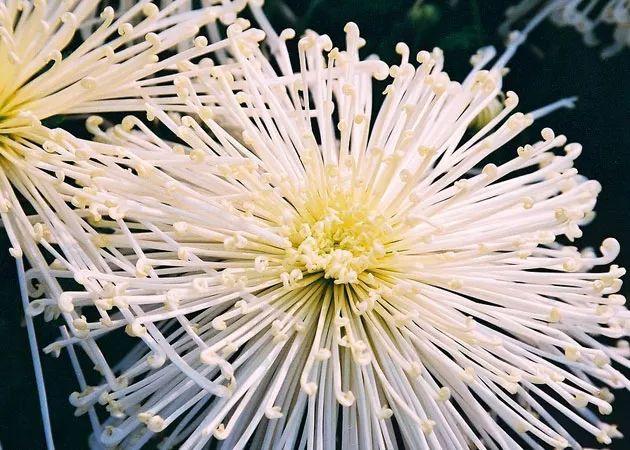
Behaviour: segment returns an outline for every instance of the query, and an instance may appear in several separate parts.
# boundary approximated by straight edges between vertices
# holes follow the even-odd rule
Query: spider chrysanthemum
[[[36,179],[42,171],[55,171],[54,167],[46,166],[45,158],[33,155],[54,151],[60,132],[50,126],[57,118],[75,114],[143,111],[144,96],[157,94],[164,98],[174,95],[173,90],[161,90],[159,85],[183,60],[212,51],[223,51],[227,44],[219,42],[209,47],[207,38],[199,37],[193,40],[202,25],[216,26],[217,21],[231,22],[245,5],[245,1],[204,2],[210,6],[196,11],[180,11],[188,3],[183,0],[167,2],[162,9],[150,1],[122,2],[117,12],[110,6],[99,9],[100,2],[95,0],[62,1],[58,0],[8,0],[0,3],[0,188],[0,211],[4,225],[13,245],[12,254],[19,257],[25,242],[31,240],[29,227],[23,226],[23,210],[14,190],[37,203],[55,203],[50,199],[51,191],[39,201],[31,197],[37,190]],[[187,43],[189,48],[177,53],[172,50]],[[36,261],[32,255],[27,255],[31,261]]]
[[[495,54],[489,48],[472,57],[473,71],[459,84],[443,71],[443,53],[421,51],[414,67],[406,44],[396,46],[403,60],[395,66],[357,56],[363,41],[355,24],[347,24],[346,50],[334,49],[328,37],[309,33],[298,44],[299,71],[294,75],[278,75],[255,43],[235,24],[229,31],[234,59],[228,66],[195,65],[175,79],[178,105],[147,99],[148,117],[163,126],[161,138],[139,119],[130,117],[112,130],[101,129],[98,117],[87,122],[97,141],[91,158],[71,168],[83,185],[67,192],[90,224],[90,239],[105,271],[63,257],[54,264],[55,275],[71,274],[85,289],[65,292],[56,300],[73,334],[49,346],[50,352],[81,345],[105,379],[70,396],[80,412],[91,411],[96,443],[137,449],[160,433],[161,448],[202,449],[219,440],[222,449],[361,448],[464,449],[580,446],[556,418],[561,414],[606,444],[619,433],[597,416],[611,412],[609,388],[629,387],[629,381],[618,369],[628,366],[626,349],[596,340],[601,336],[615,339],[627,334],[629,316],[619,291],[623,269],[609,265],[620,250],[614,238],[603,241],[602,256],[561,243],[581,236],[580,226],[590,220],[600,185],[577,174],[572,164],[582,149],[546,127],[539,142],[517,146],[511,141],[539,115],[515,112],[518,96],[508,91],[503,109],[476,132],[469,125],[500,94],[504,57],[484,70]],[[118,365],[108,365],[106,346],[97,343],[123,330],[141,342]],[[271,43],[280,67],[292,67],[284,41],[294,33],[287,30]],[[374,109],[373,80],[389,78],[380,108]],[[93,408],[104,404],[111,417],[100,423]],[[162,108],[186,111],[188,115],[168,114]]]
[[[188,58],[215,52],[225,52],[226,42],[214,42],[210,46],[206,37],[195,37],[201,26],[207,26],[211,41],[220,41],[218,22],[228,24],[236,20],[236,14],[246,6],[246,0],[203,0],[204,8],[191,11],[187,0],[162,2],[162,8],[148,0],[114,2],[119,8],[101,7],[99,0],[2,0],[0,4],[0,218],[12,245],[9,253],[16,258],[21,287],[24,279],[23,255],[46,287],[47,294],[56,299],[62,289],[51,274],[46,259],[51,255],[46,246],[52,243],[51,253],[67,251],[79,259],[88,257],[81,254],[75,236],[81,227],[62,193],[66,174],[49,163],[48,154],[61,151],[66,161],[77,163],[86,156],[85,145],[75,153],[67,153],[63,142],[68,139],[78,142],[61,129],[52,128],[52,124],[74,114],[97,113],[120,113],[144,109],[144,96],[159,95],[164,101],[175,92],[158,86]],[[45,407],[43,383],[37,353],[34,329],[31,319],[27,315],[27,325],[32,348],[48,447],[53,445]],[[49,307],[46,316],[51,318],[59,312]],[[50,174],[55,174],[56,180],[44,179]],[[23,301],[27,303],[25,291]]]

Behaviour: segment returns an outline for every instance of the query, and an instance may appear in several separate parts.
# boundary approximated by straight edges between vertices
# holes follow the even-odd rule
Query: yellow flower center
[[[323,271],[325,278],[332,279],[338,284],[358,282],[357,275],[378,265],[380,259],[386,255],[386,249],[384,243],[391,229],[383,216],[375,214],[369,207],[356,201],[345,192],[335,192],[324,199],[312,198],[306,205],[307,214],[301,214],[292,226],[288,237],[292,245],[288,252],[288,265],[310,273]]]

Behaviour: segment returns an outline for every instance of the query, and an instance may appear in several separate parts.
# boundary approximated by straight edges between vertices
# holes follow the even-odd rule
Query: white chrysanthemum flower
[[[606,58],[613,56],[625,48],[630,46],[630,1],[626,0],[524,0],[506,10],[506,19],[501,27],[502,33],[507,33],[513,24],[534,11],[547,12],[543,15],[549,14],[551,20],[559,26],[571,26],[582,35],[586,45],[595,46],[601,44],[597,36],[598,29],[608,25],[612,30],[612,38],[613,42],[602,50],[601,57]]]
[[[161,432],[161,448],[202,449],[218,439],[220,448],[383,448],[446,449],[580,446],[556,418],[561,414],[606,444],[619,433],[597,417],[611,412],[611,388],[630,387],[619,368],[628,367],[627,350],[597,341],[598,336],[617,338],[627,335],[630,316],[619,290],[624,269],[609,265],[620,250],[614,238],[603,241],[600,255],[560,243],[581,237],[580,226],[590,221],[600,185],[577,174],[572,164],[582,149],[546,127],[539,142],[520,146],[510,142],[541,113],[517,113],[518,96],[508,91],[503,109],[477,132],[467,131],[472,120],[498,96],[505,56],[485,70],[494,53],[488,48],[472,58],[473,70],[462,83],[453,82],[443,70],[442,51],[418,52],[415,68],[406,45],[399,44],[402,63],[389,67],[376,59],[360,60],[358,50],[364,43],[355,24],[347,24],[346,51],[333,48],[329,38],[310,33],[298,42],[299,73],[279,77],[252,39],[239,40],[239,26],[231,26],[235,61],[225,68],[196,65],[175,80],[178,106],[149,99],[148,116],[172,132],[170,140],[159,136],[135,117],[110,130],[101,130],[99,117],[87,121],[96,138],[90,157],[76,164],[55,152],[55,164],[84,187],[68,185],[66,195],[80,209],[89,238],[81,243],[95,263],[60,254],[52,267],[55,277],[73,276],[83,289],[36,301],[39,311],[53,301],[62,311],[71,333],[47,348],[54,353],[68,347],[83,390],[70,396],[79,413],[88,411],[95,430],[93,445],[139,448]],[[96,345],[124,330],[141,343],[117,364],[108,364],[106,344]],[[105,379],[101,385],[87,386],[73,348],[80,345]],[[379,110],[374,110],[373,80],[391,77]],[[291,65],[284,40],[294,33],[285,30],[277,42],[278,65]],[[101,424],[93,408],[103,404],[111,416]],[[189,115],[166,113],[163,108],[187,110]],[[71,152],[75,144],[68,138],[63,143]]]
[[[107,7],[100,12],[98,26],[88,34],[99,1],[82,1],[38,0],[33,2],[10,0],[0,4],[0,139],[2,170],[0,176],[3,186],[0,203],[5,225],[14,247],[13,252],[19,256],[19,241],[9,219],[5,220],[4,214],[12,208],[21,208],[10,191],[10,184],[22,183],[32,169],[29,158],[34,146],[52,152],[56,132],[42,125],[41,121],[59,115],[136,111],[144,109],[145,95],[160,95],[166,101],[175,94],[173,90],[159,87],[169,79],[155,75],[193,57],[224,49],[230,44],[224,40],[208,47],[206,38],[196,38],[196,47],[175,55],[167,53],[180,43],[191,41],[202,26],[221,17],[230,18],[244,6],[244,2],[223,1],[218,5],[201,10],[178,13],[178,9],[188,2],[182,0],[171,2],[162,10],[147,0],[136,2],[117,16],[113,8]],[[84,40],[77,42],[80,30]],[[158,55],[167,55],[161,62]]]
[[[162,9],[147,0],[136,2],[121,2],[117,13],[110,7],[99,8],[99,0],[8,0],[0,2],[0,217],[12,244],[11,253],[17,260],[20,276],[23,282],[22,254],[49,284],[48,291],[58,295],[61,290],[47,271],[47,263],[36,243],[51,237],[51,226],[44,226],[48,221],[56,227],[56,244],[64,250],[77,248],[71,237],[79,228],[63,228],[63,222],[55,219],[56,210],[67,208],[63,197],[53,188],[47,190],[36,182],[44,173],[55,173],[62,184],[65,174],[45,162],[47,153],[56,151],[61,130],[52,130],[41,122],[52,117],[74,114],[136,111],[143,109],[145,95],[173,96],[175,91],[159,87],[169,79],[166,71],[171,72],[189,58],[223,50],[229,43],[225,41],[207,45],[207,38],[197,37],[192,49],[176,54],[172,50],[193,39],[201,26],[236,20],[234,15],[246,5],[245,0],[206,2],[209,6],[201,10],[185,11],[188,0],[165,2]],[[43,385],[36,351],[33,355],[43,407]],[[27,316],[31,345],[35,343],[32,323]],[[50,431],[45,418],[46,438],[51,446]],[[77,153],[67,157],[77,161],[86,156]]]

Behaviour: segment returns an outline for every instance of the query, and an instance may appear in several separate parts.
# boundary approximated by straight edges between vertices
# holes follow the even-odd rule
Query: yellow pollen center
[[[314,201],[310,201],[307,206],[308,215],[302,214],[293,224],[289,237],[292,246],[288,251],[289,257],[287,262],[291,267],[311,273],[323,271],[325,278],[333,279],[336,284],[355,283],[361,273],[378,265],[378,261],[386,254],[384,243],[390,230],[384,217],[373,213],[369,208],[352,201],[350,197],[345,195],[336,195],[331,199]]]

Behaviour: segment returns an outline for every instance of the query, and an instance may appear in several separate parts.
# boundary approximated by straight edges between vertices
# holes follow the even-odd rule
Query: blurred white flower
[[[592,411],[610,414],[611,388],[630,387],[619,368],[628,367],[627,350],[599,342],[596,337],[619,338],[628,334],[629,315],[619,290],[624,269],[609,265],[620,251],[615,239],[604,240],[600,256],[562,243],[581,237],[580,226],[591,220],[600,185],[579,175],[572,165],[582,148],[545,127],[539,142],[522,146],[511,141],[545,111],[517,113],[518,96],[508,91],[502,109],[475,133],[470,124],[501,92],[501,74],[512,47],[488,69],[494,50],[485,48],[472,58],[473,70],[460,84],[444,73],[442,51],[420,52],[414,67],[406,44],[396,46],[402,62],[393,66],[357,55],[364,43],[355,24],[346,25],[346,50],[334,49],[329,38],[310,32],[297,44],[299,67],[294,75],[285,41],[295,34],[289,29],[272,38],[280,75],[257,46],[261,36],[241,21],[228,29],[234,60],[223,66],[192,64],[173,80],[178,101],[147,100],[148,119],[159,121],[160,136],[135,116],[111,129],[101,128],[101,118],[89,118],[88,126],[95,136],[91,156],[77,165],[54,153],[55,165],[82,182],[65,193],[85,220],[87,262],[61,257],[51,266],[56,277],[72,276],[82,286],[35,305],[58,304],[71,333],[46,349],[52,353],[68,347],[83,390],[70,396],[79,413],[89,411],[95,431],[92,446],[139,448],[162,432],[160,448],[200,449],[219,439],[219,448],[405,448],[424,449],[552,447],[580,446],[556,418],[561,414],[605,444],[620,434]],[[110,364],[106,342],[123,331],[140,341],[119,363]],[[73,347],[80,346],[104,378],[102,384],[87,387]],[[389,78],[382,102],[373,98],[373,79]],[[94,408],[103,404],[111,416],[101,424]]]
[[[600,44],[600,40],[597,36],[600,29],[608,27],[612,29],[612,43],[603,49],[601,53],[602,58],[607,58],[615,55],[630,45],[630,0],[524,0],[506,10],[506,19],[500,29],[505,35],[514,23],[534,12],[549,14],[550,19],[559,26],[571,26],[582,35],[586,45],[595,46]]]

